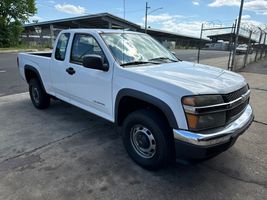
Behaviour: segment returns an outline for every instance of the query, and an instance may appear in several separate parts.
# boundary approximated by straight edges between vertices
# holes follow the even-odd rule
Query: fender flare
[[[26,77],[26,70],[30,70],[34,72],[37,76],[37,77],[40,82],[41,86],[44,91],[46,91],[41,77],[39,71],[34,67],[30,65],[25,65],[24,68],[24,74],[27,81],[28,83],[28,81]]]
[[[147,94],[137,90],[125,88],[119,91],[116,97],[115,106],[115,121],[117,124],[119,115],[118,117],[119,106],[120,102],[123,97],[132,97],[146,102],[158,108],[163,112],[167,119],[171,128],[176,129],[178,129],[178,125],[174,114],[170,107],[163,101],[160,99],[151,95]]]

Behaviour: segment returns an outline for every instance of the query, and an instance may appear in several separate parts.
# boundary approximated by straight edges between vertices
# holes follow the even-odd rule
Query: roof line
[[[179,32],[179,34],[174,32],[162,30],[161,29],[149,28],[146,30],[148,31],[152,30],[150,31],[156,31],[170,34],[180,36],[189,38],[200,39],[199,37],[190,35],[180,34]],[[140,28],[143,30],[145,30],[145,28],[143,27]]]
[[[86,15],[75,17],[59,19],[55,20],[51,20],[47,21],[34,23],[24,24],[23,27],[37,26],[41,25],[57,23],[69,21],[74,20],[79,20],[91,18],[102,17],[110,17],[116,19],[120,21],[124,21],[124,22],[132,25],[133,26],[140,28],[140,26],[139,25],[124,19],[109,13],[108,13],[104,12],[106,13],[102,13]]]

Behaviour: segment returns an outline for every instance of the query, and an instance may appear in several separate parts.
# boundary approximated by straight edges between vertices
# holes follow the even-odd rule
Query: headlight
[[[196,131],[214,128],[219,127],[225,125],[226,121],[226,112],[224,111],[220,111],[219,107],[224,105],[224,101],[221,95],[203,95],[201,96],[191,96],[185,97],[182,99],[182,103],[184,108],[187,121],[189,130]]]
[[[192,96],[184,97],[182,100],[183,104],[185,105],[198,107],[203,106],[208,106],[216,104],[224,103],[223,99],[221,95],[204,95],[202,96]]]

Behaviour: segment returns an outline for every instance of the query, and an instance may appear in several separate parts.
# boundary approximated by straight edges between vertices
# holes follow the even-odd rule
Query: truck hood
[[[149,66],[144,66],[128,68],[126,69],[148,78],[153,78],[149,80],[147,84],[151,83],[154,84],[155,82],[151,80],[156,79],[163,82],[166,84],[170,84],[186,90],[191,93],[196,94],[219,94],[217,93],[225,94],[236,90],[240,88],[246,84],[245,79],[241,75],[225,70],[218,68],[205,65],[188,62],[184,61],[172,63],[167,63]]]

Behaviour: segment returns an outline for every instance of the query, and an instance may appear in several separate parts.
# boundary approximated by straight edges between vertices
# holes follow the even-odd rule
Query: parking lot
[[[0,105],[0,199],[7,200],[58,199],[153,199],[265,199],[267,195],[267,137],[266,133],[267,123],[267,109],[266,105],[267,93],[267,64],[266,60],[250,66],[241,73],[247,78],[252,92],[251,101],[255,114],[255,120],[249,129],[239,138],[234,146],[227,151],[212,159],[198,164],[192,164],[184,162],[178,162],[165,169],[154,172],[144,170],[135,164],[128,156],[124,150],[120,136],[116,132],[112,124],[89,113],[60,101],[53,101],[49,109],[40,111],[34,108],[31,103],[27,90],[27,85],[19,78],[16,66],[16,54],[0,54]]]

